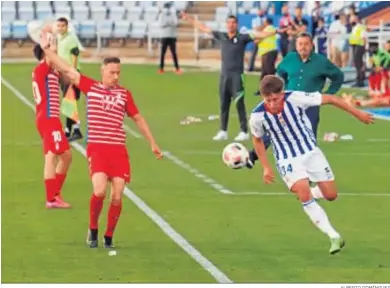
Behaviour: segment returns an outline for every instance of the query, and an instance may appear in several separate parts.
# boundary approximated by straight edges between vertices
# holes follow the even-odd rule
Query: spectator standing
[[[284,4],[282,8],[282,15],[283,15],[281,19],[279,25],[281,33],[280,34],[280,48],[282,56],[285,57],[288,52],[289,46],[289,33],[291,32],[292,22],[293,22],[290,16],[288,6],[287,4]]]
[[[312,35],[315,35],[316,30],[319,25],[319,22],[321,18],[322,20],[321,10],[321,6],[320,1],[315,1],[314,6],[315,4],[315,6],[312,11],[311,16],[312,14]]]
[[[293,28],[291,34],[291,38],[289,51],[296,51],[296,37],[301,33],[306,33],[308,28],[308,21],[305,19],[303,19],[302,7],[297,7],[295,10],[295,17],[293,23]]]
[[[341,67],[346,67],[348,62],[349,51],[347,23],[346,15],[342,14],[335,16],[336,21],[332,22],[329,28],[330,40],[331,38],[330,44],[331,60],[336,66]]]
[[[252,30],[258,32],[262,31],[264,22],[265,12],[264,10],[260,9],[259,8],[257,15],[252,21]],[[249,66],[248,71],[254,71],[255,65],[256,57],[258,53],[258,45],[253,45],[253,49],[251,57],[249,62]]]
[[[328,31],[326,27],[325,26],[325,22],[323,18],[319,18],[318,20],[317,27],[315,31],[316,44],[318,49],[318,53],[327,56],[327,37]]]
[[[178,62],[177,54],[176,50],[177,34],[177,30],[178,20],[176,14],[171,11],[171,3],[165,3],[163,7],[162,11],[159,16],[159,22],[161,29],[161,37],[160,68],[159,73],[164,73],[164,65],[165,55],[168,47],[170,49],[174,63],[175,68],[177,74],[181,74],[181,71]]]
[[[353,15],[351,18],[352,31],[349,39],[349,43],[352,47],[353,55],[353,60],[356,71],[356,80],[355,87],[364,87],[365,73],[365,67],[363,59],[365,54],[366,34],[366,26],[361,23],[359,18],[357,15]]]
[[[259,41],[258,45],[258,54],[261,58],[262,68],[261,67],[262,73],[261,72],[260,82],[266,75],[274,75],[276,71],[275,66],[278,54],[277,45],[277,35],[276,37],[277,29],[273,25],[272,19],[268,18],[264,21],[264,29],[260,32],[263,38]],[[260,95],[260,91],[256,91],[255,95]]]

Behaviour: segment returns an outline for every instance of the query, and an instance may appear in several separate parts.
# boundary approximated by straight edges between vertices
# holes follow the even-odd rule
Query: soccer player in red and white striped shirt
[[[58,72],[51,68],[49,62],[40,46],[36,45],[34,48],[34,55],[40,62],[34,69],[32,75],[32,89],[36,105],[36,123],[37,129],[42,139],[45,158],[44,173],[44,177],[46,193],[46,208],[70,208],[70,205],[64,201],[61,196],[61,190],[67,174],[72,158],[70,147],[62,129],[60,118],[60,114],[59,77]]]
[[[105,59],[101,67],[102,81],[98,82],[81,74],[49,49],[45,33],[41,37],[41,46],[54,66],[69,79],[72,84],[78,87],[87,97],[87,154],[93,186],[93,193],[90,200],[90,218],[88,243],[91,248],[96,248],[98,244],[98,221],[102,208],[107,184],[111,180],[111,194],[108,215],[107,227],[104,236],[105,241],[104,245],[107,249],[113,247],[113,234],[121,212],[122,204],[122,199],[125,183],[130,181],[130,168],[128,154],[125,144],[126,136],[123,126],[125,113],[132,118],[151,146],[152,151],[158,159],[162,158],[162,154],[154,139],[146,122],[139,112],[130,92],[126,89],[118,85],[120,73],[120,59],[115,57]]]

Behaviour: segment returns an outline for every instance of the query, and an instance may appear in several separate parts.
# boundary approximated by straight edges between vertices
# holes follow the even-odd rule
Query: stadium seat
[[[79,35],[81,39],[89,40],[96,39],[96,22],[93,20],[84,20],[86,21],[81,21],[79,25]]]
[[[131,32],[130,34],[131,38],[139,39],[143,39],[146,35],[147,27],[147,23],[144,21],[136,21],[132,23],[132,27]]]
[[[171,1],[157,1],[156,4],[156,8],[157,6],[160,11],[163,7],[164,7],[165,3],[169,3]]]
[[[123,21],[115,21],[114,26],[113,34],[113,38],[119,39],[123,39],[128,37],[129,36],[130,26],[130,22],[125,20],[121,20]]]
[[[67,7],[69,7],[69,5],[68,1],[53,1],[53,6],[54,10],[56,10],[60,8]]]
[[[104,6],[104,1],[87,1],[87,4],[88,2],[90,8],[95,7],[99,7]]]
[[[145,9],[145,8],[149,7],[154,6],[154,1],[140,1],[139,4],[139,6]]]
[[[80,26],[79,22],[75,20],[71,20],[70,23],[74,28],[75,32],[75,34],[77,34],[78,36],[79,32],[79,27],[80,29],[79,25]]]
[[[19,8],[24,7],[29,7],[34,8],[34,2],[32,1],[16,1],[17,4]]]
[[[149,24],[148,29],[148,33],[149,37],[156,39],[158,39],[160,38],[161,30],[160,24],[157,22],[153,22]]]
[[[41,7],[38,9],[36,9],[36,19],[40,20],[44,20],[52,17],[53,15],[52,9],[51,6],[44,6],[46,7]]]
[[[29,21],[34,19],[34,11],[32,7],[26,6],[27,7],[21,6],[23,7],[19,7],[19,20],[24,21]]]
[[[225,22],[230,12],[229,8],[225,7],[217,7],[215,17],[215,21],[220,22]]]
[[[57,7],[55,10],[55,14],[56,18],[63,17],[68,17],[66,18],[71,19],[71,10],[69,6],[64,6],[62,7]]]
[[[35,1],[36,12],[38,12],[39,9],[44,8],[51,7],[51,3],[50,2],[52,1]],[[67,1],[62,1],[65,2]],[[22,5],[24,5],[23,3]]]
[[[135,1],[123,1],[123,4],[122,5],[126,8],[131,8],[136,6],[137,4],[137,2]]]
[[[242,5],[242,9],[243,8],[245,12],[247,12],[251,11],[252,8],[254,8],[253,1],[243,1]]]
[[[252,8],[249,10],[249,14],[253,14],[256,15],[257,14],[259,9],[257,8]]]
[[[12,38],[16,40],[23,40],[27,39],[28,35],[27,26],[27,21],[24,21],[20,20],[18,21],[14,21],[12,24]]]
[[[152,6],[145,8],[144,17],[144,21],[146,21],[148,23],[155,22],[157,20],[157,16],[159,12],[159,11],[158,7]]]
[[[87,6],[80,6],[76,7],[73,7],[73,19],[78,20],[76,21],[81,21],[88,20],[89,18],[89,10]]]
[[[132,22],[140,20],[142,15],[143,9],[140,7],[132,7],[128,9],[127,18],[130,22]]]
[[[109,13],[109,19],[114,20],[123,20],[126,13],[126,11],[125,7],[121,6],[117,6],[115,7],[111,7]]]
[[[186,1],[174,1],[174,3],[173,4],[176,11],[181,11],[185,10],[188,6],[188,3],[190,2]]]
[[[120,1],[105,1],[105,6],[109,8],[113,7],[117,7],[120,6]]]
[[[107,8],[103,6],[92,6],[91,9],[91,19],[92,19],[98,22],[98,21],[102,21],[106,19],[107,15]],[[92,0],[91,2],[93,2]]]
[[[8,22],[2,21],[1,25],[2,25],[1,35],[2,39],[6,40],[11,38],[11,22]]]
[[[14,7],[2,7],[1,12],[2,23],[3,22],[11,22],[16,20],[16,8]]]
[[[84,1],[70,1],[70,5],[74,8],[72,9],[75,9],[75,7],[82,7],[86,6],[86,2]]]
[[[104,21],[99,21],[97,25],[97,30],[99,34],[102,39],[107,39],[112,37],[113,29],[113,21],[109,20],[102,20]]]
[[[12,8],[16,9],[16,1],[1,1],[1,5],[2,9],[5,8]]]
[[[219,23],[214,21],[209,21],[205,22],[205,25],[211,29],[213,31],[219,31]],[[209,39],[213,37],[210,34],[206,33],[202,33],[202,38],[207,39]]]

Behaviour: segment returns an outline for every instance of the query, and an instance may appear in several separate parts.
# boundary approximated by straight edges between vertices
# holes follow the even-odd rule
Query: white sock
[[[315,200],[316,199],[313,199],[305,203],[302,203],[305,212],[309,217],[314,224],[324,233],[328,235],[331,238],[336,238],[340,237],[339,233],[333,228],[327,216],[325,211],[321,208]]]
[[[324,197],[321,190],[320,189],[318,185],[315,186],[310,189],[310,190],[313,197],[313,198],[318,199],[324,199]]]

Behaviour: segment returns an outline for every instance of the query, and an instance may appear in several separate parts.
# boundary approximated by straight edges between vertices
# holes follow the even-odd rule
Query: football
[[[224,149],[222,155],[223,162],[230,168],[233,169],[239,169],[245,167],[249,158],[249,153],[245,146],[240,143],[229,143]]]

